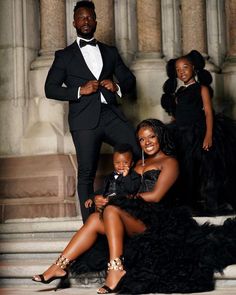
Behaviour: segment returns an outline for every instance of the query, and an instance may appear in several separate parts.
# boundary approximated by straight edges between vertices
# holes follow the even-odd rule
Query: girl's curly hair
[[[161,105],[169,115],[175,115],[175,109],[176,105],[175,100],[175,93],[177,86],[177,75],[175,65],[177,60],[182,59],[186,59],[194,66],[195,74],[199,83],[208,87],[211,97],[213,96],[213,89],[209,86],[212,82],[212,78],[211,74],[208,70],[204,69],[205,67],[205,61],[202,55],[197,50],[193,50],[186,55],[174,59],[170,59],[167,63],[166,67],[166,71],[168,78],[163,85],[163,91],[164,93],[161,98]]]

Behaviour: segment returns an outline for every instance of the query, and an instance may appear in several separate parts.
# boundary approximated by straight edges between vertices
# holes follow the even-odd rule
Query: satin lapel
[[[105,47],[102,43],[98,42],[98,44],[101,54],[103,62],[103,66],[102,70],[100,74],[99,80],[102,80],[102,78],[105,74],[105,77],[107,72],[109,73],[110,72],[109,70],[110,68],[109,59],[107,55],[106,49]]]
[[[86,63],[79,47],[76,41],[75,41],[72,46],[72,50],[75,56],[76,57],[74,62],[74,66],[78,67],[79,71],[79,72],[83,74],[83,76],[89,80],[96,80],[95,76],[92,73],[88,67]]]

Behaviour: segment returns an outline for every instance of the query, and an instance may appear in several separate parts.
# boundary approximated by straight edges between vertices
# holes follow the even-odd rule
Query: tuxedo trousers
[[[83,222],[85,222],[89,216],[90,210],[84,206],[85,201],[89,198],[93,197],[94,191],[94,187],[93,187],[98,163],[101,146],[103,142],[110,144],[111,146],[115,146],[116,144],[127,143],[131,145],[133,149],[136,158],[140,158],[140,152],[135,135],[134,129],[130,122],[122,120],[116,113],[112,111],[108,104],[102,104],[100,118],[97,126],[92,129],[80,129],[72,131],[71,132],[76,151],[78,166],[78,181],[77,187],[80,204],[80,206]]]

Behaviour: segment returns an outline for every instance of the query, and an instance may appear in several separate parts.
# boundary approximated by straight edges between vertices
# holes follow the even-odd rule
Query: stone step
[[[0,285],[31,285],[39,285],[30,279],[36,274],[39,274],[46,270],[49,266],[56,259],[50,260],[40,258],[42,259],[37,259],[15,260],[0,260]],[[84,275],[82,275],[76,279],[72,278],[70,280],[72,286],[80,285],[80,287],[88,287],[96,285],[96,284],[101,285],[104,280],[104,273],[91,273]],[[49,285],[55,286],[58,282],[58,280]]]
[[[28,219],[12,220],[3,224],[0,224],[0,240],[9,239],[13,239],[20,238],[18,239],[29,238],[39,238],[44,236],[45,238],[50,237],[59,237],[63,235],[70,235],[78,230],[83,224],[81,219],[75,218],[57,218],[53,219],[45,218],[39,218],[37,219]]]
[[[2,254],[21,253],[56,253],[60,252],[64,249],[68,242],[68,239],[62,239],[58,240],[54,239],[49,241],[43,240],[14,240],[8,241],[6,240],[1,242],[0,247],[0,251]]]
[[[24,285],[27,281],[27,284],[35,284],[31,279],[33,275],[42,273],[54,260],[49,261],[48,259],[29,259],[20,261],[16,260],[0,261],[0,282],[10,283],[11,280],[17,280],[18,284],[20,282]],[[230,285],[236,286],[236,265],[231,265],[224,269],[224,274],[216,273],[215,276],[218,285]],[[94,284],[95,279],[100,283],[104,279],[103,275],[97,273],[93,273],[86,276],[81,276],[80,281],[79,279],[80,284],[85,285],[91,284],[91,280]],[[72,280],[73,285],[78,284],[78,280]]]
[[[23,241],[30,240],[28,241],[39,240],[44,241],[59,240],[69,240],[72,236],[83,224],[81,219],[75,218],[52,219],[44,218],[39,219],[25,220],[12,220],[9,222],[0,225],[0,242],[8,241],[6,242],[10,243],[11,239],[14,244],[16,240]],[[206,222],[216,224],[222,224],[226,218],[230,216],[220,216],[216,217],[194,217],[200,225]]]
[[[29,295],[36,294],[40,292],[43,294],[50,295],[55,295],[55,293],[54,289],[47,285],[40,285],[30,286],[25,285],[17,286],[19,285],[14,285],[12,286],[4,286],[0,287],[0,294],[9,295]],[[97,286],[85,288],[81,288],[77,286],[67,289],[62,290],[64,291],[59,291],[59,294],[66,295],[80,295],[78,294],[87,295],[95,295],[97,290]],[[236,288],[234,287],[227,286],[225,287],[217,287],[214,291],[210,291],[202,293],[188,293],[188,295],[235,295],[236,293]],[[159,293],[155,295],[165,295],[167,294]],[[175,295],[184,295],[181,293],[175,293]]]
[[[82,221],[78,219],[73,219],[69,219],[55,220],[50,219],[27,221],[19,221],[11,222],[4,224],[0,224],[1,240],[0,249],[0,253],[4,254],[33,253],[58,253],[62,251],[72,236],[82,225]],[[196,220],[201,224],[207,221],[208,222],[216,224],[222,224],[227,217],[223,216],[217,217],[197,217]]]
[[[82,225],[82,220],[70,218],[66,219],[59,219],[17,220],[0,225],[0,240],[1,238],[0,249],[1,254],[0,261],[0,284],[7,285],[28,285],[37,284],[30,279],[34,274],[43,272],[57,257],[67,244],[70,238]],[[218,274],[215,275],[217,286],[236,286],[236,265],[231,265],[224,270],[224,275]],[[72,286],[76,285],[88,287],[100,285],[104,279],[104,275],[94,273],[71,280]],[[207,221],[216,224],[222,224],[227,217],[199,217],[195,219],[201,224]]]

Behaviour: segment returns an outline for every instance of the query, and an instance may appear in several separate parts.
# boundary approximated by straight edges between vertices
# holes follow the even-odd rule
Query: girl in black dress
[[[33,280],[37,282],[48,283],[57,278],[65,278],[71,261],[77,258],[75,272],[80,273],[84,271],[84,265],[92,262],[82,258],[85,253],[92,253],[93,264],[97,264],[97,270],[105,268],[103,262],[106,261],[106,255],[103,255],[104,251],[109,254],[108,270],[105,285],[98,289],[98,294],[104,294],[116,292],[127,294],[190,292],[198,292],[214,289],[213,277],[214,271],[221,271],[228,265],[236,262],[236,220],[229,219],[223,226],[214,226],[207,224],[200,226],[191,216],[188,210],[180,207],[176,208],[170,207],[169,192],[177,179],[179,170],[177,161],[174,156],[174,147],[165,125],[156,119],[149,119],[141,122],[137,129],[137,137],[146,158],[138,161],[135,167],[135,171],[140,174],[142,178],[139,193],[132,196],[122,196],[111,199],[108,203],[101,197],[95,200],[96,207],[100,208],[106,205],[102,216],[98,213],[93,213],[68,244],[55,264],[51,265],[43,274],[34,276]],[[104,258],[99,267],[97,263],[98,257],[93,255],[93,246],[99,234],[105,235],[108,242],[108,248],[104,248],[99,256]]]
[[[160,100],[163,107],[173,118],[172,122],[169,126],[174,134],[178,152],[178,158],[180,163],[181,179],[183,191],[182,198],[179,202],[190,206],[195,214],[202,215],[209,215],[232,214],[236,208],[236,180],[235,176],[236,152],[236,121],[232,120],[221,114],[215,115],[212,106],[212,100],[213,92],[210,86],[212,79],[210,72],[205,69],[205,61],[201,54],[195,50],[180,58],[172,59],[167,63],[167,74],[169,78],[164,84],[163,89],[165,93]],[[183,82],[183,86],[177,89],[177,78]]]

